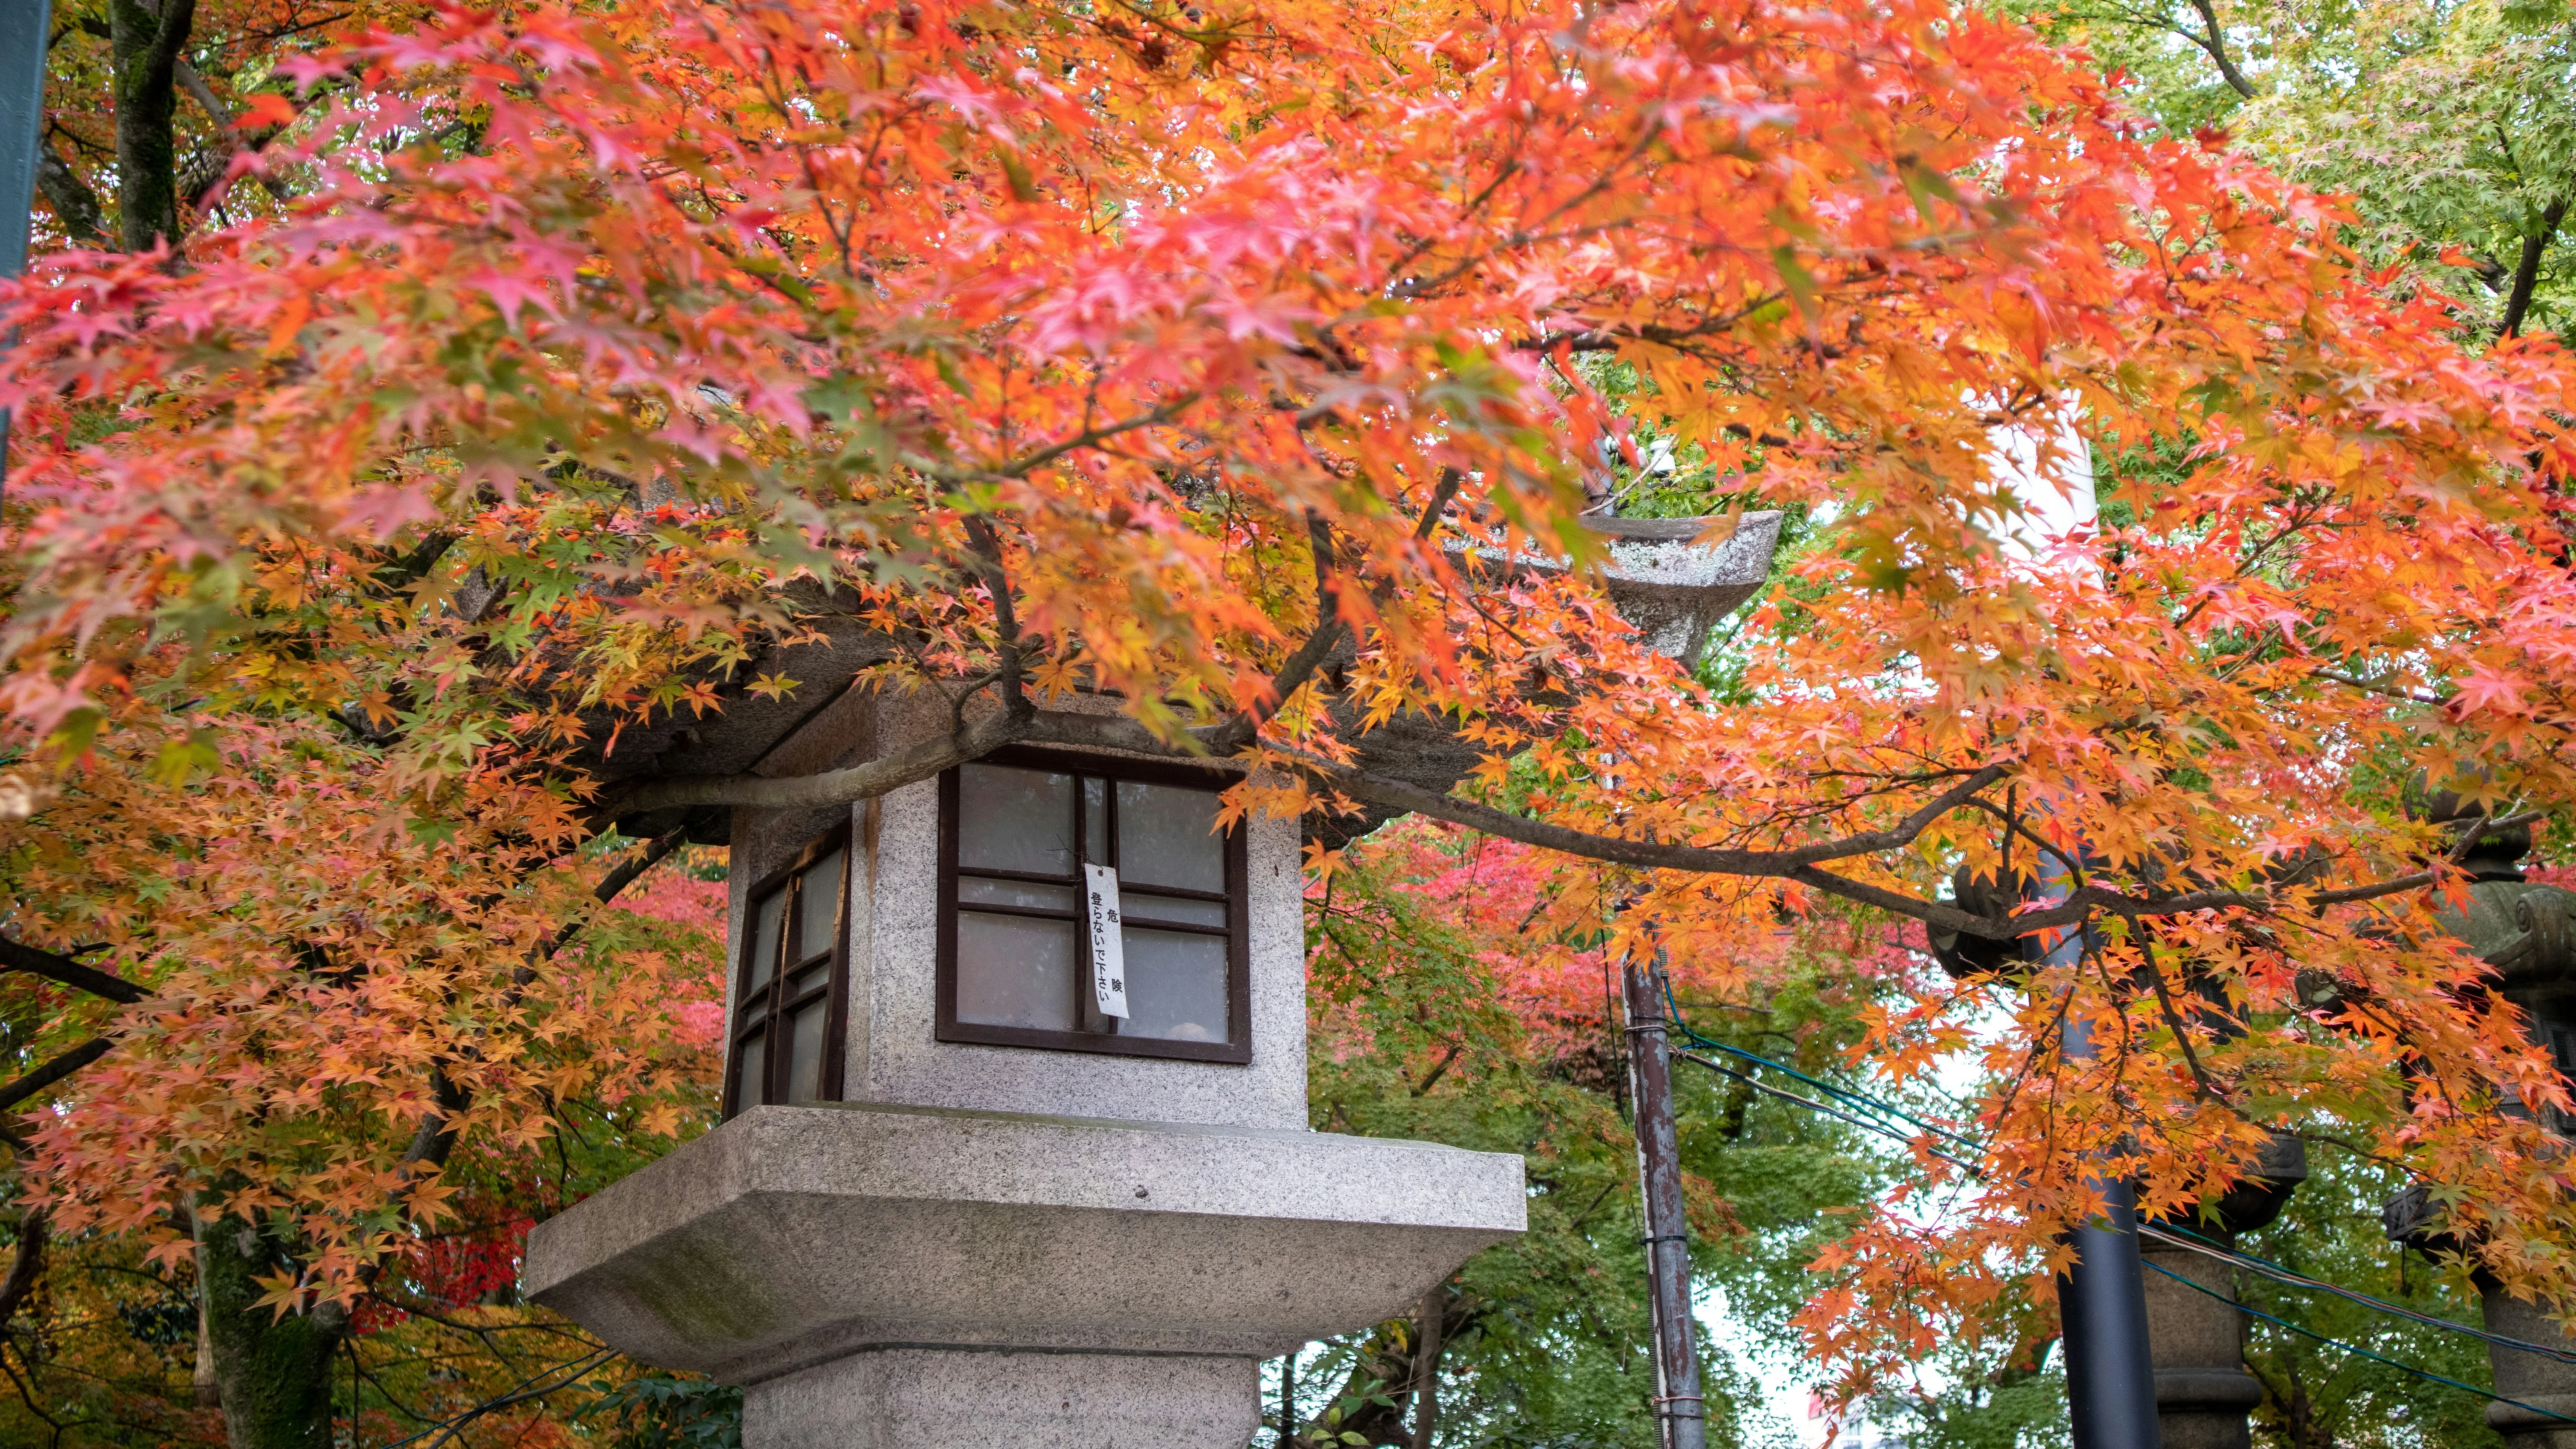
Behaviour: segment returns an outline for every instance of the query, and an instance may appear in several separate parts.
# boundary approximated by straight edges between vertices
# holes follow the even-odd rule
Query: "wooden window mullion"
[[[1223,834],[1223,890],[1137,886],[1140,895],[1223,904],[1224,927],[1147,920],[1138,929],[1222,940],[1225,945],[1225,1041],[1118,1035],[1116,1021],[1098,1015],[1091,989],[1094,964],[1082,907],[1084,861],[1107,866],[1120,874],[1122,900],[1128,888],[1119,838],[1119,784],[1127,781],[1220,793],[1238,777],[1209,768],[1121,759],[1038,748],[1016,747],[988,755],[979,765],[1048,772],[1072,781],[1073,866],[1067,876],[962,864],[964,769],[955,767],[939,776],[935,997],[935,1037],[940,1041],[1239,1064],[1251,1061],[1248,827],[1241,822]],[[1074,1030],[960,1020],[960,922],[968,915],[1063,920],[1073,925]],[[960,880],[964,877],[1073,887],[1075,910],[1064,912],[1038,907],[986,907],[961,900]],[[1085,782],[1099,781],[1100,851],[1090,845],[1095,806]]]

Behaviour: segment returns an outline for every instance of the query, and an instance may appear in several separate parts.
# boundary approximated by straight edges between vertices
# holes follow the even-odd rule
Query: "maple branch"
[[[1339,641],[1345,629],[1340,614],[1338,593],[1331,581],[1334,553],[1329,522],[1310,508],[1307,518],[1317,596],[1317,627],[1270,680],[1262,696],[1248,702],[1209,738],[1211,754],[1232,755],[1252,744],[1260,728],[1312,676]]]
[[[1149,411],[1087,429],[1079,433],[991,469],[954,469],[919,458],[906,458],[907,464],[928,476],[949,482],[975,481],[988,482],[1019,478],[1069,453],[1095,445],[1123,433],[1167,422],[1200,399],[1198,391],[1186,392]]]
[[[1701,847],[1597,834],[1518,815],[1395,779],[1378,776],[1292,749],[1281,750],[1295,767],[1354,798],[1439,819],[1556,852],[1643,869],[1782,879],[1961,934],[2002,941],[2083,922],[2098,908],[2132,919],[2226,908],[2274,911],[2280,904],[2273,894],[2214,889],[2146,897],[2084,883],[2050,908],[1988,917],[1826,871],[1821,863],[1908,846],[1940,816],[1958,808],[1995,808],[1975,796],[2006,776],[2005,766],[1983,766],[1891,827],[1780,851]],[[1033,711],[1021,719],[997,714],[883,760],[811,776],[776,778],[737,776],[683,778],[647,783],[617,798],[610,808],[621,813],[685,806],[778,809],[828,808],[882,795],[1017,742],[1044,743],[1178,757],[1201,756],[1233,739],[1240,720],[1186,731],[1181,746],[1165,740],[1130,718]],[[2436,874],[2422,873],[2300,897],[2311,909],[2401,893],[2435,883]],[[2480,831],[2526,822],[2538,815],[2528,813],[2479,824]]]
[[[2139,937],[2143,961],[2162,1015],[2175,1034],[2175,1040],[2192,1076],[2204,1095],[2223,1104],[2233,1105],[2207,1072],[2189,1038],[2188,1030],[2171,997],[2150,938],[2142,933]]]
[[[30,1208],[22,1217],[18,1227],[16,1249],[6,1280],[0,1280],[0,1325],[4,1325],[15,1315],[39,1276],[50,1233],[42,1208]]]
[[[111,242],[106,232],[101,199],[58,154],[48,139],[37,147],[37,188],[53,209],[69,240],[83,247],[105,249]]]
[[[1011,588],[998,541],[987,519],[970,513],[961,520],[992,599],[1002,666],[995,682],[1001,684],[1006,708],[1016,715],[1027,711],[1024,684],[1024,659]]]
[[[70,957],[28,946],[16,940],[0,936],[0,970],[23,971],[124,1004],[134,1004],[147,998],[149,992],[129,981],[84,965]]]
[[[2314,676],[2368,692],[2423,705],[2437,706],[2447,702],[2440,697],[2380,683],[2338,671],[2318,670]]]
[[[64,1052],[16,1080],[0,1088],[0,1112],[5,1112],[107,1054],[115,1044],[110,1037],[98,1036]]]
[[[1929,801],[1894,826],[1777,852],[1678,845],[1596,834],[1517,815],[1409,783],[1373,775],[1296,751],[1298,766],[1354,798],[1430,816],[1550,850],[1640,868],[1795,880],[1839,895],[1972,934],[2006,939],[2062,922],[2050,918],[2062,912],[2075,920],[2082,912],[2049,911],[2002,921],[1836,876],[1814,868],[1821,862],[1895,849],[1909,844],[1935,821],[2007,775],[2004,766],[1986,766]]]
[[[2177,27],[2170,27],[2205,51],[2216,64],[2225,82],[2244,99],[2254,99],[2257,93],[2256,88],[2235,64],[2225,49],[2224,32],[2212,0],[2191,0],[2192,7],[2201,17],[2208,31],[2205,36]]]
[[[685,830],[673,830],[649,843],[645,851],[606,874],[594,889],[594,900],[602,906],[612,903],[626,888],[677,850],[684,842]],[[547,953],[550,957],[579,932],[582,923],[576,922],[564,928],[548,945]]]
[[[458,1139],[454,1121],[471,1107],[472,1091],[448,1077],[443,1062],[432,1060],[428,1085],[435,1110],[425,1116],[397,1166],[427,1165],[434,1171],[443,1167]],[[593,890],[594,900],[604,907],[641,876],[674,852],[683,842],[686,830],[676,829],[652,841],[644,852],[606,874]],[[576,921],[551,934],[533,954],[534,958],[515,969],[508,1000],[515,1007],[525,987],[536,979],[536,964],[550,959],[580,931],[585,921]]]
[[[593,890],[594,901],[603,906],[614,900],[626,887],[678,849],[685,841],[686,830],[683,826],[652,840],[643,852],[606,874]],[[587,920],[573,921],[552,934],[514,971],[512,985],[507,1000],[511,1006],[517,1005],[525,988],[537,979],[537,965],[550,960],[581,931]]]
[[[471,1107],[471,1094],[448,1077],[442,1062],[432,1061],[428,1085],[435,1110],[424,1116],[414,1138],[397,1164],[398,1168],[425,1165],[434,1173],[445,1166],[460,1135],[456,1119]]]

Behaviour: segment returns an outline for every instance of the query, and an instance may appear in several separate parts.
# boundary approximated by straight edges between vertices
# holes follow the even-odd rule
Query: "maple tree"
[[[187,1221],[119,1231],[100,1225],[50,1234],[27,1282],[0,1350],[0,1440],[142,1446],[221,1444],[247,1426],[263,1441],[390,1443],[434,1427],[460,1445],[626,1443],[619,1431],[683,1416],[653,1398],[684,1386],[638,1372],[577,1327],[520,1300],[515,1280],[530,1226],[715,1123],[718,1099],[724,885],[694,859],[642,879],[557,959],[588,991],[614,994],[616,1010],[553,1000],[552,1015],[595,1036],[530,1042],[525,1066],[548,1074],[552,1131],[543,1138],[463,1135],[439,1176],[443,1210],[398,1226],[380,1245],[379,1268],[343,1316],[324,1314],[329,1365],[317,1384],[258,1369],[275,1344],[245,1344],[225,1330],[224,1313],[257,1324],[273,1315],[245,1303],[259,1288],[195,1253],[165,1251],[190,1235]],[[290,1109],[293,1061],[260,1078],[231,1062],[233,1095],[199,1100],[198,1110],[289,1118],[305,1167],[365,1155],[371,1137],[412,1131],[411,1123],[364,1111],[365,1087],[344,1079],[317,1082],[323,1108]],[[254,1272],[289,1264],[302,1236],[295,1211],[273,1207],[245,1214],[277,1255]],[[295,1013],[361,1009],[311,992],[304,1000],[264,1002],[267,1040],[293,1041]],[[257,1417],[217,1410],[217,1388],[268,1394],[303,1386],[310,1395]],[[614,1055],[652,1086],[622,1096],[588,1068],[598,1054]],[[235,1151],[285,1153],[235,1120],[219,1132]],[[317,1172],[301,1181],[299,1203],[327,1203],[334,1188]],[[168,1091],[167,1073],[132,1082],[138,1091]]]
[[[1931,1],[1804,8],[1751,0],[1436,9],[1380,0],[1099,8],[859,1],[432,7],[280,56],[208,208],[259,181],[279,199],[156,253],[54,253],[4,295],[21,333],[0,396],[22,418],[0,706],[37,810],[10,830],[21,967],[63,988],[54,1104],[30,1141],[27,1198],[63,1228],[159,1222],[174,1205],[292,1215],[295,1239],[263,1302],[312,1314],[354,1299],[408,1222],[441,1210],[440,1153],[464,1131],[522,1145],[552,1131],[548,1072],[623,1091],[638,1067],[607,1052],[534,1070],[527,1052],[619,1001],[542,960],[592,886],[581,846],[622,823],[667,840],[732,809],[830,805],[879,794],[1016,739],[1233,755],[1266,767],[1238,809],[1420,813],[1595,864],[1530,929],[1693,961],[1718,993],[1761,989],[1772,922],[1831,898],[1983,941],[2091,926],[2084,965],[2031,970],[2000,1028],[1982,991],[1856,956],[1853,979],[1887,989],[1864,1053],[1900,1085],[1956,1052],[1981,1053],[1991,1088],[1961,1113],[1983,1177],[1923,1149],[1911,1182],[1824,1254],[1806,1329],[1854,1392],[1940,1341],[2020,1335],[2107,1173],[2167,1212],[2226,1185],[2277,1129],[2347,1146],[2441,1185],[2486,1268],[2534,1291],[2565,1291],[2566,1171],[2521,1106],[2564,1102],[2566,1087],[2425,918],[2455,835],[2401,808],[2415,774],[2465,786],[2501,820],[2567,797],[2570,586],[2557,514],[2572,371],[2552,339],[2485,335],[2438,287],[2359,263],[2337,208],[2223,150],[2155,133],[2087,70],[2014,23]],[[1737,634],[1723,690],[1646,647],[1584,570],[1528,572],[1496,559],[1593,555],[1576,513],[1654,451],[1687,471],[1674,512],[1795,508],[1820,528],[1793,589]],[[946,694],[953,735],[849,770],[779,778],[625,769],[621,740],[846,687]],[[2103,527],[2043,539],[1995,444],[2015,432],[2059,465],[2070,426],[2108,457],[2181,460],[2103,476]],[[1485,756],[1461,787],[1409,778],[1369,750],[1377,726],[1429,719]],[[295,1070],[256,1120],[213,1105],[252,1044]],[[1949,888],[2055,872],[2070,893],[2038,910]],[[388,1128],[322,1152],[306,1134],[336,1111]],[[1116,717],[1049,708],[1074,688],[1116,696]],[[1902,1209],[1933,1188],[1957,1203],[1936,1225]],[[2066,1022],[2120,1050],[2070,1058]]]

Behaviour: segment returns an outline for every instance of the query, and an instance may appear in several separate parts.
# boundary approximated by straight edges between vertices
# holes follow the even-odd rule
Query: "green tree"
[[[2218,0],[2068,0],[2012,7],[2057,37],[2082,43],[2105,68],[2126,75],[2131,101],[2160,126],[2181,135],[2221,127],[2257,162],[2325,192],[2349,194],[2358,216],[2350,241],[2377,266],[2403,265],[2463,303],[2466,322],[2499,335],[2564,326],[2576,279],[2571,273],[2569,210],[2576,183],[2576,14],[2563,0],[2292,0],[2261,6]]]
[[[1653,1375],[1621,1034],[1596,941],[1591,873],[1508,842],[1413,820],[1359,844],[1310,897],[1310,1106],[1317,1128],[1523,1154],[1532,1188],[1528,1234],[1475,1257],[1440,1291],[1438,1334],[1427,1332],[1427,1310],[1319,1346],[1270,1384],[1269,1443],[1280,1441],[1283,1394],[1293,1401],[1298,1445],[1652,1446]],[[1804,1266],[1850,1210],[1891,1181],[1890,1157],[1852,1128],[1764,1095],[1742,1079],[1677,1063],[1676,1089],[1697,1284],[1735,1320],[1765,1326],[1768,1356],[1785,1363],[1797,1353],[1788,1318],[1809,1290]],[[1792,962],[1787,987],[1757,1001],[1724,999],[1690,960],[1673,963],[1682,1009],[1700,1030],[1818,1074],[1836,1074],[1866,996],[1843,970],[1852,924],[1830,916],[1807,921],[1780,945]],[[1766,1395],[1730,1345],[1703,1346],[1713,1443],[1763,1442]],[[1426,1360],[1437,1365],[1427,1441],[1422,1376]]]

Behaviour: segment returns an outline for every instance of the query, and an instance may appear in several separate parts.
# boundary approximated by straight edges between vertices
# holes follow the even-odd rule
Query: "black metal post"
[[[2058,1281],[2073,1449],[2159,1449],[2160,1438],[2135,1211],[2133,1183],[2098,1183],[2107,1202],[2104,1221],[2076,1229],[2071,1236],[2077,1260]],[[2072,965],[2080,961],[2085,944],[2082,930],[2070,930],[2041,957],[2045,965]],[[2095,1051],[2085,1024],[2069,1018],[2063,1047],[2068,1058],[2090,1059]],[[2042,884],[2035,893],[2041,899],[2064,899],[2070,888],[2061,875]]]
[[[1684,1212],[1665,1023],[1663,971],[1660,964],[1650,971],[1631,960],[1623,966],[1623,1001],[1630,1047],[1630,1070],[1654,1333],[1657,1380],[1656,1411],[1666,1449],[1706,1449],[1705,1405],[1696,1350]]]
[[[44,82],[49,33],[49,0],[0,0],[0,279],[21,274],[27,252],[39,147],[42,143]],[[5,477],[9,414],[0,408],[0,477]]]

